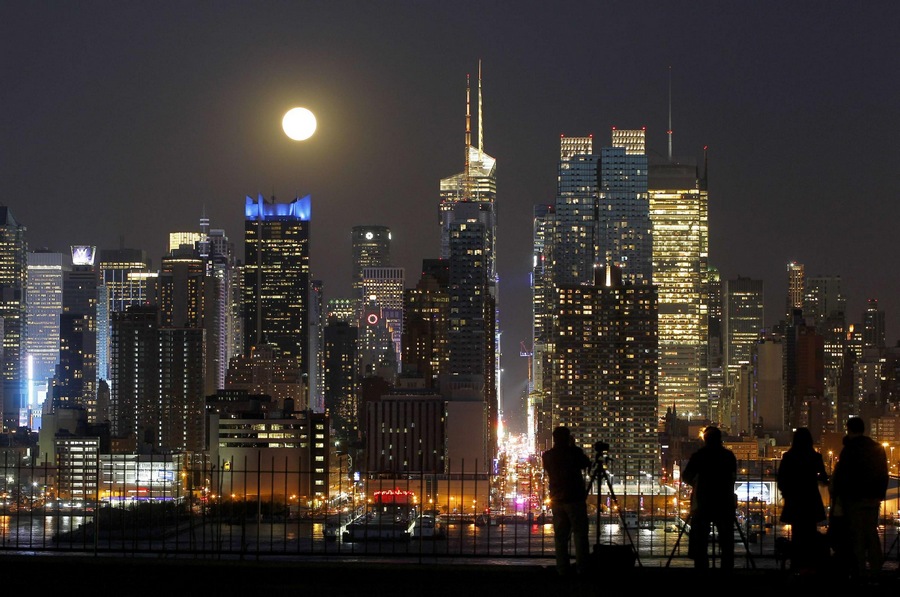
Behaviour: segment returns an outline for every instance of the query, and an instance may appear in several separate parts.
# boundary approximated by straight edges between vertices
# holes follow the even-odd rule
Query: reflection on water
[[[398,541],[371,541],[349,542],[337,537],[325,540],[325,521],[293,520],[282,522],[259,522],[248,520],[232,522],[193,519],[159,532],[134,534],[123,528],[111,529],[95,538],[92,532],[65,537],[57,543],[54,538],[77,529],[93,517],[75,516],[42,516],[30,515],[0,515],[0,549],[47,550],[98,549],[102,551],[128,553],[135,552],[277,554],[300,556],[307,554],[395,554],[399,556],[446,555],[525,557],[553,558],[554,550],[552,524],[497,524],[479,525],[456,522],[448,523],[444,537]],[[624,529],[622,525],[592,519],[589,530],[590,544],[615,545],[633,544],[641,559],[664,561],[673,557],[687,563],[687,535],[676,525],[655,525],[651,528]],[[735,534],[736,550],[739,560],[749,553],[758,565],[768,558],[768,567],[774,566],[774,539],[788,534],[780,525],[753,539]],[[890,545],[896,553],[897,527],[889,526],[882,529],[886,554]]]
[[[15,546],[25,548],[45,547],[51,544],[53,536],[57,534],[71,531],[82,525],[87,519],[83,516],[45,516],[34,514],[22,515],[0,515],[0,542],[5,547]]]

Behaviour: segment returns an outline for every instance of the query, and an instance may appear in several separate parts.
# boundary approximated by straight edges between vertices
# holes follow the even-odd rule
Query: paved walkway
[[[855,584],[828,577],[798,577],[777,569],[738,569],[728,574],[714,569],[704,575],[688,567],[665,567],[665,561],[656,561],[625,569],[607,565],[586,579],[561,579],[549,564],[521,560],[418,563],[400,563],[361,558],[356,560],[298,561],[278,560],[254,561],[184,558],[0,553],[0,568],[5,595],[43,594],[109,594],[118,597],[154,597],[204,595],[215,597],[295,597],[309,595],[319,597],[442,597],[507,596],[529,597],[637,595],[691,596],[716,594],[728,597],[762,597],[808,595],[814,592],[824,595],[900,595],[900,580],[895,567],[884,570],[877,583]]]

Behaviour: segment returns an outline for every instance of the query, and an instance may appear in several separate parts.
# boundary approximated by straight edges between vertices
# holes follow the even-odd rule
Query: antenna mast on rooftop
[[[668,159],[670,163],[672,160],[672,138],[673,134],[672,127],[672,111],[671,104],[672,106],[671,91],[671,65],[669,68],[669,80],[668,125]]]
[[[483,122],[482,99],[483,96],[482,91],[481,60],[479,60],[478,65],[478,139],[479,159],[483,159],[481,154],[483,153]]]
[[[464,181],[464,200],[469,200],[471,188],[470,161],[471,133],[470,95],[470,77],[467,73],[466,96],[466,120],[465,143],[465,158]]]

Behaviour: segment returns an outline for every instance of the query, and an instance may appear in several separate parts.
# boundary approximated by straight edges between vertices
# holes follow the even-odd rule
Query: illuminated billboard
[[[95,261],[96,246],[80,245],[74,245],[69,248],[71,248],[71,252],[73,265],[86,265],[93,266]]]

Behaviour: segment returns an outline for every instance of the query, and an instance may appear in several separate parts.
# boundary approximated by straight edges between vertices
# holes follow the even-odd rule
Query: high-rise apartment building
[[[303,375],[309,376],[309,343],[308,308],[310,284],[309,259],[310,215],[311,199],[309,195],[286,203],[278,203],[273,196],[270,202],[260,194],[256,200],[247,196],[245,208],[245,261],[243,273],[243,297],[245,340],[245,354],[250,354],[253,347],[266,343],[277,346],[281,357],[292,358]]]
[[[120,440],[124,451],[140,451],[155,445],[156,434],[160,424],[159,393],[160,388],[158,315],[156,306],[133,306],[124,311],[116,311],[112,313],[109,374],[110,398],[110,428],[111,436]]]
[[[359,421],[358,396],[359,386],[356,372],[358,360],[357,351],[358,327],[338,318],[330,318],[324,329],[324,367],[322,377],[324,401],[324,412],[328,413],[336,438],[354,442],[359,439]]]
[[[554,343],[556,347],[552,380],[553,425],[568,425],[582,446],[589,451],[598,440],[609,443],[621,471],[659,470],[659,452],[657,412],[657,291],[655,286],[624,282],[620,268],[598,268],[594,285],[572,284],[558,287],[559,299]]]
[[[659,418],[663,419],[667,408],[674,407],[680,417],[704,417],[708,415],[708,378],[707,374],[709,266],[708,195],[705,173],[701,174],[695,164],[667,161],[652,161],[649,166],[648,189],[652,227],[653,281],[658,287],[659,329]]]
[[[0,374],[2,381],[2,430],[12,430],[26,423],[23,418],[27,398],[25,385],[24,362],[26,324],[27,256],[26,227],[17,221],[8,207],[0,205],[0,334],[3,350]]]

